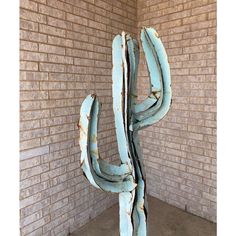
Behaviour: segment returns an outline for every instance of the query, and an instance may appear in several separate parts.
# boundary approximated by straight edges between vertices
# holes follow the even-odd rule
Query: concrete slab
[[[197,216],[190,214],[179,209],[175,207],[169,205],[155,198],[148,196],[149,210],[149,236],[216,236],[216,224],[208,221]],[[114,205],[114,206],[108,209],[95,219],[87,224],[77,231],[72,234],[72,236],[119,236],[119,222],[118,205]]]

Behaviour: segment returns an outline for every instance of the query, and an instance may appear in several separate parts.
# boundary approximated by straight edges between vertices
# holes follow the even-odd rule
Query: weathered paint
[[[100,106],[96,95],[88,95],[84,101],[81,108],[79,125],[80,131],[81,165],[85,175],[92,185],[105,191],[119,193],[120,215],[120,236],[146,236],[148,231],[147,226],[147,214],[148,210],[145,186],[145,173],[142,158],[142,154],[138,134],[138,130],[153,124],[163,118],[169,110],[171,102],[171,85],[170,70],[166,53],[163,45],[155,30],[151,28],[143,28],[141,32],[141,40],[145,55],[149,72],[150,80],[150,94],[142,103],[136,104],[137,94],[136,86],[137,84],[137,70],[139,62],[139,48],[137,40],[131,38],[131,36],[123,32],[114,38],[112,46],[113,63],[112,78],[113,107],[118,148],[121,162],[120,166],[112,165],[100,158],[97,142],[97,137],[99,114]]]

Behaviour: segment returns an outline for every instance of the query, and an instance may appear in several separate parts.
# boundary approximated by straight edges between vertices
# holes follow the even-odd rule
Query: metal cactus
[[[137,92],[136,88],[137,76],[137,70],[139,62],[139,48],[137,40],[133,39],[129,35],[124,32],[114,38],[112,46],[113,62],[113,68],[112,75],[113,85],[112,89],[113,97],[113,108],[115,120],[116,133],[121,164],[118,166],[110,164],[100,158],[98,150],[97,139],[98,124],[100,105],[96,95],[88,95],[82,104],[81,108],[79,125],[80,131],[81,161],[81,166],[85,175],[93,186],[102,190],[114,193],[119,193],[120,236],[143,236],[147,235],[147,208],[145,180],[145,175],[138,135],[138,131],[157,122],[163,118],[169,110],[171,103],[171,81],[170,70],[165,49],[156,31],[152,28],[143,28],[141,32],[141,41],[148,67],[150,79],[150,94],[142,103],[136,104]]]

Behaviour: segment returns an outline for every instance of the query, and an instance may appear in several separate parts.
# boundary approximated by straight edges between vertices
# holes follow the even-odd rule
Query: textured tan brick
[[[22,19],[20,22],[20,29],[22,29],[32,31],[38,31],[38,23],[30,21],[24,20]]]
[[[20,111],[24,111],[35,110],[40,109],[40,102],[38,101],[22,101],[20,105]]]
[[[20,150],[30,149],[35,147],[39,147],[40,145],[40,138],[35,138],[37,139],[33,139],[25,141],[21,141],[20,144]]]
[[[71,22],[77,23],[87,26],[88,24],[88,20],[80,16],[71,14],[69,13],[67,13],[66,16],[67,16],[67,20]]]
[[[63,29],[61,29],[54,27],[46,25],[41,25],[40,23],[39,28],[39,32],[42,33],[50,35],[61,36],[61,37],[65,37],[66,31]]]
[[[21,112],[20,117],[22,121],[28,120],[32,120],[46,118],[50,116],[50,114],[49,110],[36,110],[34,111],[29,111]]]
[[[47,54],[43,53],[33,52],[25,51],[21,51],[20,55],[20,59],[22,60],[29,61],[47,61]]]
[[[37,229],[50,221],[50,216],[48,216],[50,215],[46,216],[26,226],[22,228],[22,234],[25,235],[30,233],[31,232],[36,230]]]
[[[65,12],[62,11],[45,5],[41,5],[40,3],[39,8],[39,12],[43,14],[56,17],[60,19],[65,19]]]
[[[46,16],[35,12],[29,11],[25,9],[21,8],[20,11],[20,18],[31,21],[35,22],[42,23],[46,24]]]
[[[65,55],[65,48],[51,45],[43,44],[39,44],[39,50],[40,52],[51,53],[60,54]]]
[[[21,91],[26,90],[39,90],[39,82],[35,81],[21,81],[20,83],[20,87]]]
[[[38,44],[36,43],[31,42],[27,41],[25,41],[21,40],[20,43],[20,48],[21,50],[36,51],[38,50]]]
[[[20,33],[20,38],[24,40],[26,40],[38,42],[47,42],[47,36],[43,34],[37,33],[38,32],[25,31],[21,30]]]
[[[20,74],[20,78],[21,80],[34,81],[41,81],[48,80],[48,73],[39,72],[35,72],[21,71]]]
[[[51,44],[56,45],[69,47],[73,47],[73,41],[68,39],[61,38],[53,36],[48,36],[48,43]]]
[[[20,3],[20,7],[23,8],[28,9],[33,11],[37,11],[38,5],[38,4],[29,0],[21,0]]]
[[[22,101],[31,100],[36,100],[47,99],[48,97],[48,92],[46,91],[23,91],[25,92],[21,92],[20,96]]]
[[[48,5],[61,10],[64,11],[72,12],[74,7],[74,6],[64,3],[66,2],[62,2],[55,0],[48,0],[47,3]]]
[[[199,22],[207,20],[207,14],[205,13],[200,15],[188,17],[183,19],[183,24],[186,24],[199,23]]]
[[[40,63],[39,65],[39,69],[40,71],[55,72],[65,72],[66,70],[66,69],[65,65],[59,64],[44,63]]]
[[[37,62],[25,61],[21,61],[20,64],[20,69],[22,70],[37,71],[38,69],[38,64]]]
[[[34,158],[30,158],[27,160],[22,160],[20,163],[20,170],[22,170],[30,168],[34,166],[36,166],[40,164],[40,157],[32,157]],[[23,156],[22,154],[21,157]]]

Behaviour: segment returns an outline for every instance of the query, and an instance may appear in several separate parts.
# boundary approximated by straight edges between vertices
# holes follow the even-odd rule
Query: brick
[[[34,213],[33,214],[26,217],[22,219],[21,218],[20,224],[21,228],[25,226],[30,224],[31,223],[40,219],[41,217],[42,219],[43,213],[42,215],[42,210],[39,211]]]
[[[21,141],[20,144],[20,150],[30,149],[35,147],[39,147],[40,145],[40,139],[38,138],[34,139],[33,139],[25,141]]]
[[[46,25],[41,25],[40,23],[39,28],[39,32],[42,33],[50,35],[60,36],[61,37],[65,37],[66,33],[67,32],[63,29],[61,29],[54,27]]]
[[[32,214],[37,211],[38,211],[46,207],[50,204],[50,198],[46,198],[41,200],[42,201],[37,201],[38,199],[36,198],[36,202],[32,205],[26,207],[22,209],[21,210],[21,216],[22,218]]]
[[[20,170],[22,170],[30,168],[36,166],[40,164],[40,158],[39,156],[37,157],[30,158],[26,160],[25,160],[21,158],[20,165]],[[22,158],[22,153],[21,156]]]
[[[23,8],[28,9],[33,11],[37,11],[38,5],[37,3],[27,0],[21,0],[20,3],[20,7]]]
[[[22,40],[20,42],[20,48],[21,50],[36,51],[38,50],[38,44],[36,43],[31,42]]]
[[[34,222],[29,225],[28,225],[21,229],[23,235],[25,235],[31,232],[36,230],[37,229],[50,221],[50,216],[45,216],[47,217],[44,217]]]
[[[22,71],[24,72],[20,72],[20,78],[21,80],[34,81],[41,81],[48,80],[48,73],[38,72],[30,72]]]
[[[22,101],[20,104],[20,111],[24,111],[35,110],[40,109],[40,102],[38,101]]]
[[[28,131],[21,132],[20,137],[21,141],[30,139],[35,138],[46,136],[49,134],[49,128],[39,128],[41,129],[36,129]]]
[[[20,155],[20,159],[23,160],[34,157],[45,154],[49,152],[49,147],[47,146],[43,147],[41,147],[25,151],[21,152]]]
[[[38,100],[47,99],[48,97],[48,92],[46,91],[24,91],[24,92],[22,91],[20,95],[22,101],[33,100]]]
[[[23,199],[27,198],[31,196],[40,192],[42,193],[46,193],[48,196],[49,191],[48,189],[50,186],[50,182],[48,181],[44,182],[41,182],[33,185],[28,188],[24,189],[21,189],[20,194],[20,198]]]
[[[32,31],[38,31],[38,23],[26,20],[21,19],[20,22],[20,29],[22,29]]]
[[[20,58],[21,60],[30,61],[47,61],[47,54],[43,53],[33,52],[25,51],[21,51],[20,54]]]
[[[202,21],[206,21],[207,19],[207,14],[205,13],[200,15],[188,17],[183,19],[183,24],[186,24],[199,23]]]
[[[54,0],[48,0],[47,3],[49,6],[56,7],[56,8],[61,10],[64,11],[72,12],[74,7],[74,6],[67,4],[66,3]]]
[[[198,14],[209,12],[214,11],[216,11],[216,4],[210,4],[208,5],[203,6],[196,8],[192,9],[192,13],[193,15]]]
[[[216,202],[216,196],[208,193],[203,192],[203,198],[205,198],[211,201]]]
[[[55,17],[61,19],[65,19],[65,12],[62,11],[45,5],[41,5],[40,3],[39,8],[39,12],[45,15],[47,15]]]
[[[51,45],[43,44],[39,44],[39,51],[42,52],[49,53],[58,54],[65,55],[65,48]]]
[[[53,26],[59,28],[61,28],[67,30],[67,29],[72,30],[73,26],[72,26],[73,24],[64,20],[57,19],[57,18],[50,17],[46,18],[48,19],[48,25]]]
[[[20,188],[22,189],[27,188],[40,182],[40,175],[36,176],[34,176],[26,179],[20,182]]]
[[[58,64],[44,63],[40,63],[39,66],[40,71],[49,72],[65,72],[66,70],[66,69],[65,65]]]
[[[73,47],[73,41],[65,38],[66,39],[62,38],[61,38],[53,36],[48,36],[48,43],[51,44],[60,46]]]
[[[25,61],[21,61],[20,64],[20,69],[22,70],[37,71],[38,69],[38,63],[36,62]]]
[[[35,12],[29,11],[25,9],[22,9],[21,7],[20,12],[20,18],[23,19],[35,22],[42,23],[46,24],[46,16]]]
[[[47,36],[43,34],[37,32],[25,31],[21,30],[20,33],[20,39],[33,41],[36,42],[47,42]]]
[[[39,128],[40,126],[40,122],[39,120],[35,120],[33,121],[21,121],[20,125],[20,129],[21,131],[34,129],[35,128]]]
[[[35,110],[40,109],[40,102],[38,101],[22,101],[20,104],[20,111],[24,111]]]
[[[32,176],[40,174],[49,170],[49,164],[43,164],[38,166],[37,166],[21,171],[20,176],[21,176],[21,180],[23,180],[23,179],[32,177]],[[38,156],[38,152],[37,154],[32,155],[34,156]],[[24,152],[26,152],[25,150]]]
[[[21,81],[20,84],[20,89],[21,91],[26,90],[39,90],[39,82],[35,81]]]
[[[86,18],[79,16],[68,13],[65,15],[67,16],[67,20],[71,22],[78,23],[82,25],[83,25],[87,26],[88,24],[88,20]]]
[[[50,62],[64,64],[73,64],[73,58],[71,57],[56,55],[48,55],[48,61]]]

